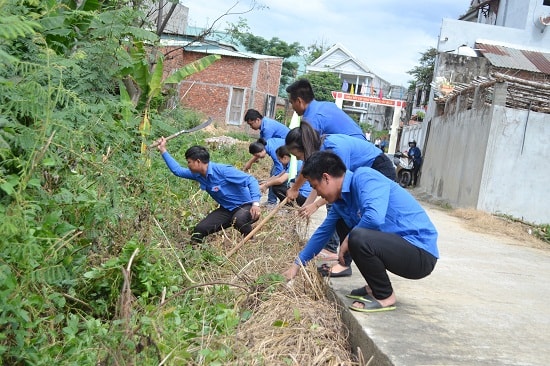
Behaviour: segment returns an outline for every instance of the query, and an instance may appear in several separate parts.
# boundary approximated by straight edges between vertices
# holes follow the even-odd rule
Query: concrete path
[[[433,273],[427,278],[420,280],[408,280],[392,275],[392,282],[397,298],[397,310],[372,314],[357,313],[347,308],[354,301],[343,296],[352,290],[365,284],[357,268],[353,267],[353,276],[345,278],[335,278],[328,280],[336,302],[342,306],[342,318],[349,328],[351,342],[354,349],[360,347],[366,362],[373,355],[369,366],[380,365],[550,365],[550,250],[535,249],[519,245],[515,240],[472,232],[461,225],[461,219],[451,216],[442,210],[423,204],[439,232],[439,248],[441,257]],[[327,214],[324,210],[319,210],[312,219],[310,230],[314,230]]]

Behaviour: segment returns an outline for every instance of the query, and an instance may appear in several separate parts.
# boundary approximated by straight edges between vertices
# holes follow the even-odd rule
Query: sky
[[[214,23],[214,30],[224,31],[227,27],[227,23],[237,23],[240,17],[246,19],[251,33],[269,40],[275,36],[288,43],[297,42],[306,47],[315,43],[329,47],[339,42],[373,73],[392,84],[406,86],[413,77],[406,72],[417,66],[422,53],[431,47],[436,47],[441,25],[443,18],[457,19],[467,11],[472,0],[425,0],[421,1],[407,0],[312,0],[306,1],[294,0],[258,1],[246,0],[208,0],[196,1],[180,0],[180,3],[189,8],[189,26],[208,27]],[[215,21],[226,12],[242,14],[227,15]]]

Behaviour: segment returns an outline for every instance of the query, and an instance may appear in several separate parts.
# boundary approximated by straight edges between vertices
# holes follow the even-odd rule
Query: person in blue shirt
[[[260,130],[260,138],[267,140],[273,138],[280,138],[284,139],[289,131],[289,128],[283,124],[273,119],[268,118],[263,116],[257,110],[253,109],[249,109],[246,113],[244,117],[244,121],[254,130]]]
[[[289,172],[291,156],[287,149],[284,145],[277,148],[276,153],[278,159],[284,169],[279,175],[272,177],[260,185],[260,189],[263,191],[268,188],[273,187],[274,194],[277,196],[280,201],[284,200],[290,183],[294,183],[294,180],[289,182]],[[296,203],[300,206],[302,206],[311,192],[311,187],[307,181],[299,189],[297,198],[296,199]],[[300,160],[297,161],[297,168],[301,169],[303,162]],[[288,201],[287,205],[292,205],[292,203]]]
[[[409,279],[420,279],[429,275],[433,270],[439,256],[437,243],[438,233],[424,209],[407,191],[372,168],[362,167],[351,172],[337,155],[329,151],[320,151],[315,153],[303,164],[302,173],[321,197],[334,204],[325,220],[316,230],[300,253],[295,261],[283,274],[289,280],[296,276],[300,267],[315,257],[336,228],[342,242],[338,260],[342,261],[348,250],[366,282],[366,286],[351,291],[348,297],[355,299],[350,309],[363,312],[375,312],[395,309],[396,296],[387,272]]]
[[[319,135],[318,131],[314,130],[311,125],[303,121],[300,126],[291,130],[285,140],[286,146],[292,154],[305,161],[316,151],[330,150],[339,156],[349,170],[354,171],[360,167],[370,167],[381,172],[385,176],[392,181],[396,179],[395,167],[390,159],[378,148],[368,141],[355,138],[341,134]],[[312,192],[312,196],[301,209],[302,217],[309,217],[326,202],[322,199],[315,201],[316,192]],[[344,265],[336,264],[330,270],[332,276],[351,276],[351,258],[346,256]],[[337,238],[328,241],[321,256],[330,258],[334,258],[340,242]],[[297,179],[295,185],[286,193],[290,199],[295,196],[297,188],[306,180],[301,173]],[[329,270],[323,270],[322,274],[327,275]]]
[[[248,235],[252,230],[252,224],[258,220],[261,214],[259,204],[261,194],[258,182],[254,177],[230,165],[211,162],[208,150],[201,146],[193,146],[186,150],[185,155],[188,168],[183,168],[168,152],[166,148],[166,140],[163,136],[157,141],[159,150],[167,166],[172,173],[179,177],[196,181],[200,184],[200,188],[205,191],[219,204],[218,208],[211,212],[194,227],[191,237],[192,241],[199,243],[208,235],[233,226],[244,236]]]
[[[282,165],[279,161],[276,154],[277,148],[285,144],[285,140],[280,138],[271,138],[267,140],[261,138],[249,145],[249,153],[253,155],[251,159],[245,163],[243,170],[247,173],[254,163],[268,155],[270,156],[273,162],[269,177],[277,176],[284,170]],[[267,203],[269,205],[273,205],[277,204],[277,197],[274,193],[272,188],[269,187]]]
[[[409,148],[407,155],[409,159],[412,159],[413,161],[412,178],[409,185],[416,186],[418,180],[418,176],[420,168],[422,164],[422,159],[421,150],[417,146],[416,140],[413,140],[408,142]]]
[[[343,134],[366,140],[366,138],[360,126],[348,115],[333,102],[315,100],[313,89],[310,83],[307,79],[299,79],[285,89],[289,96],[289,101],[295,112],[311,125],[316,130],[322,135],[327,134]]]

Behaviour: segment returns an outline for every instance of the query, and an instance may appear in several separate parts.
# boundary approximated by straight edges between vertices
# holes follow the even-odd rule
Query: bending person
[[[276,149],[277,158],[285,170],[278,175],[272,177],[260,185],[262,192],[266,189],[272,187],[274,193],[280,201],[284,200],[290,183],[294,183],[294,180],[289,182],[289,172],[291,156],[286,147],[283,145]],[[296,199],[296,203],[300,206],[302,206],[311,192],[311,187],[307,181],[299,189],[297,198]],[[301,169],[302,161],[298,159],[298,169]],[[290,201],[287,205],[291,205]]]
[[[396,296],[387,272],[409,279],[420,279],[429,275],[433,270],[439,256],[437,244],[437,232],[424,209],[406,190],[373,169],[364,167],[351,172],[337,155],[328,151],[321,151],[313,154],[304,164],[302,173],[321,196],[333,205],[327,217],[310,238],[296,260],[283,274],[289,280],[297,275],[299,268],[317,255],[332,233],[336,229],[342,241],[339,260],[343,261],[344,254],[349,252],[366,282],[366,286],[354,290],[347,296],[357,300],[349,307],[353,310],[364,312],[375,312],[395,309]]]
[[[361,167],[370,167],[379,171],[392,181],[396,178],[394,165],[388,157],[371,143],[367,141],[340,134],[325,135],[321,136],[309,123],[303,121],[300,126],[291,130],[285,139],[288,150],[299,159],[306,161],[314,152],[319,151],[331,150],[342,159],[349,170],[353,171]],[[345,263],[337,264],[331,268],[321,267],[321,274],[326,276],[330,272],[332,276],[351,276],[351,256],[346,256]],[[326,202],[322,198],[315,201],[318,193],[313,190],[300,211],[303,217],[309,217]],[[340,241],[335,234],[327,243],[321,255],[326,258],[335,258]],[[306,181],[301,173],[296,180],[295,185],[287,191],[287,195],[291,200],[295,197],[300,186]],[[331,206],[326,206],[328,212]]]
[[[183,168],[168,152],[166,148],[166,139],[163,137],[158,140],[158,148],[167,166],[173,174],[179,177],[196,181],[200,184],[200,188],[208,193],[220,206],[209,214],[194,227],[191,238],[193,242],[201,242],[208,235],[233,226],[244,236],[248,235],[252,230],[252,224],[260,218],[260,210],[259,203],[261,195],[258,182],[254,177],[241,171],[230,165],[211,162],[209,152],[203,146],[194,146],[188,149],[185,153],[188,168]]]
[[[277,176],[284,170],[281,164],[277,158],[276,149],[285,144],[285,140],[280,138],[273,138],[266,140],[261,138],[249,145],[249,153],[254,156],[244,165],[243,170],[247,173],[253,164],[269,155],[273,162],[270,172],[270,177]],[[268,190],[268,199],[267,201],[268,205],[277,205],[277,197],[271,188]]]

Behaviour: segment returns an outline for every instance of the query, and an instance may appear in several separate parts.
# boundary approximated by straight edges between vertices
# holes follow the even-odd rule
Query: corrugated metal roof
[[[504,46],[485,43],[476,43],[476,49],[486,57],[493,66],[505,68],[529,71],[539,73],[550,74],[550,52],[544,52],[534,51]]]
[[[268,59],[281,59],[282,57],[263,55],[247,52],[243,52],[235,50],[228,49],[225,47],[221,47],[215,44],[212,44],[200,42],[193,42],[191,45],[189,41],[173,39],[161,38],[160,42],[162,46],[184,47],[187,51],[200,53],[211,54],[217,54],[223,56],[229,56],[233,57],[255,59],[259,60]]]

